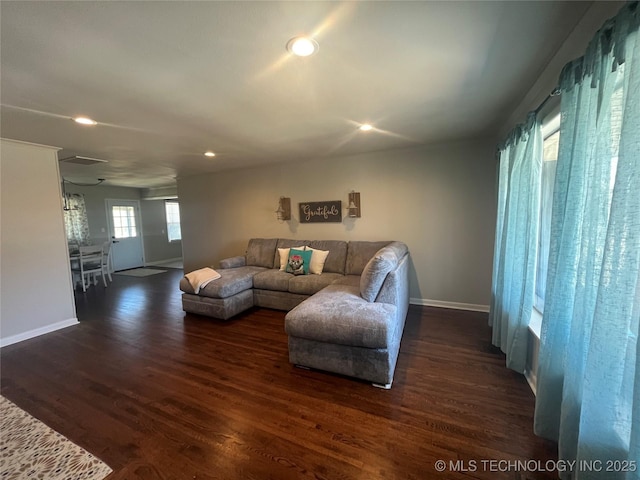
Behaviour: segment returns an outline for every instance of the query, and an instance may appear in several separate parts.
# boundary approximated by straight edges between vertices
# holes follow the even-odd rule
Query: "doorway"
[[[140,205],[138,200],[106,199],[107,215],[108,220],[109,234],[112,244],[111,257],[113,270],[117,271],[140,267],[144,266],[144,259],[143,240],[141,226]]]

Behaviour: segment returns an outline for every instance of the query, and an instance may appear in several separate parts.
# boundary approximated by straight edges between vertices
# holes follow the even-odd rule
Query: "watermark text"
[[[488,459],[472,459],[470,460],[438,460],[434,461],[434,467],[437,472],[476,472],[480,471],[487,472],[636,472],[638,468],[637,462],[632,460],[613,460],[609,461],[593,460],[588,461],[584,460],[577,461],[557,460],[510,460]]]

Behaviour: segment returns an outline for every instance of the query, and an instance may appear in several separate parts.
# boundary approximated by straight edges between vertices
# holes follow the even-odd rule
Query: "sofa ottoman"
[[[241,312],[250,308],[254,305],[253,298],[253,276],[267,269],[263,267],[253,266],[241,266],[241,267],[219,270],[220,278],[209,283],[196,294],[194,288],[184,276],[180,281],[180,288],[184,293],[182,297],[183,310],[190,312],[205,315],[224,320],[228,319]]]

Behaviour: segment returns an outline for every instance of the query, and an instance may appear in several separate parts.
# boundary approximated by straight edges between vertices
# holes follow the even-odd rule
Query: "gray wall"
[[[147,263],[173,259],[182,258],[182,242],[178,241],[169,243],[167,235],[167,231],[165,207],[165,200],[142,200],[141,205],[145,252],[145,258]]]
[[[105,186],[101,185],[99,186],[83,187],[65,183],[65,189],[67,193],[76,193],[83,194],[87,211],[90,233],[92,241],[97,244],[102,243],[108,239],[108,227],[107,212],[105,200],[109,198],[115,199],[140,200],[140,190],[133,188]]]
[[[281,237],[305,239],[400,240],[407,243],[411,251],[413,266],[410,293],[414,303],[437,304],[441,302],[484,306],[489,305],[495,219],[495,167],[493,142],[476,141],[449,143],[420,148],[389,151],[346,157],[299,162],[178,179],[178,190],[181,206],[185,271],[217,264],[221,258],[244,253],[248,239],[252,237]],[[329,200],[342,200],[344,205],[351,189],[362,193],[362,219],[346,219],[340,224],[299,224],[298,219],[298,202]],[[275,212],[279,196],[292,197],[293,218],[291,222],[277,223]]]
[[[57,149],[10,141],[2,140],[0,146],[0,181],[1,185],[0,206],[1,221],[0,344],[5,345],[77,323],[68,251],[64,229],[57,156]]]
[[[181,242],[169,243],[166,234],[166,224],[163,200],[143,200],[140,189],[123,187],[106,186],[82,187],[67,183],[65,188],[68,193],[80,193],[84,195],[91,237],[94,243],[100,243],[108,240],[108,223],[105,199],[116,199],[139,200],[140,202],[143,242],[146,264],[171,259],[180,258],[182,255]]]

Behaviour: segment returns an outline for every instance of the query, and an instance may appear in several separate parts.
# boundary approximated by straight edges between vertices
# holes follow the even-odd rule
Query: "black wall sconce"
[[[360,193],[352,191],[348,195],[348,201],[347,206],[348,216],[354,218],[361,218],[361,210]]]
[[[278,205],[278,209],[276,210],[277,220],[280,221],[287,221],[291,220],[291,199],[287,197],[280,197]]]

